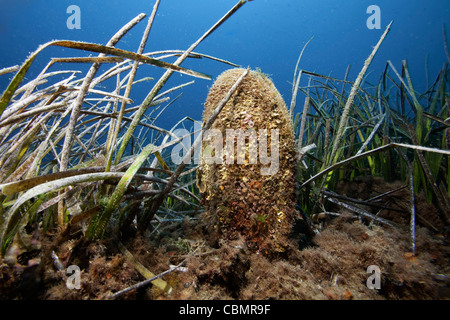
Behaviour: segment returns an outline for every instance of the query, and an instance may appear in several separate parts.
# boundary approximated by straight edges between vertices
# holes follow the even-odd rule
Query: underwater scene
[[[419,1],[311,0],[176,0],[122,1],[0,0],[0,300],[140,300],[201,301],[350,300],[450,300],[450,51],[449,46],[450,4],[448,0]],[[268,303],[248,306],[227,305],[215,313],[225,315],[266,315],[271,312]],[[213,309],[184,305],[173,312],[182,315],[212,316]]]

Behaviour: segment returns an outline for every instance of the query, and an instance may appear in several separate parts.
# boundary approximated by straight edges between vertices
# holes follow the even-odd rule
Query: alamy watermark
[[[70,265],[66,271],[67,278],[66,279],[66,285],[68,289],[81,289],[81,272],[80,268],[76,265]],[[381,271],[379,267],[375,265],[371,265],[367,268],[366,273],[372,274],[368,278],[366,282],[367,288],[372,290],[376,289],[377,290],[381,289]]]
[[[66,272],[66,276],[67,274],[68,276],[66,280],[66,285],[68,289],[81,289],[81,272],[80,268],[76,265],[71,265],[67,268]]]
[[[67,18],[66,24],[67,28],[72,30],[73,29],[81,29],[81,10],[79,6],[75,5],[69,5],[71,6],[67,7],[66,13],[71,15]]]
[[[381,29],[381,10],[379,6],[375,5],[371,5],[367,8],[366,13],[371,15],[367,18],[366,24],[367,28],[371,30],[374,29]]]
[[[366,285],[368,289],[377,289],[377,290],[381,288],[381,271],[379,267],[375,265],[371,265],[367,268],[366,273],[372,273],[371,277],[370,275],[366,282]]]
[[[269,129],[249,129],[245,130],[241,129],[226,129],[224,133],[218,129],[212,129],[206,130],[202,133],[200,125],[196,122],[194,126],[194,131],[196,133],[192,142],[190,131],[183,129],[178,129],[173,132],[172,140],[182,140],[172,148],[171,159],[174,164],[180,164],[184,161],[186,165],[192,162],[191,157],[186,156],[190,152],[193,141],[200,139],[204,142],[204,146],[199,145],[194,149],[194,164],[205,164],[209,165],[216,164],[256,164],[258,163],[262,165],[260,171],[261,175],[273,175],[277,173],[279,169],[279,129],[271,129],[269,134]]]
[[[366,13],[371,15],[366,19],[366,25],[369,30],[375,29],[381,29],[381,10],[379,6],[375,5],[371,5],[367,7]],[[71,15],[67,19],[66,24],[68,29],[81,29],[81,10],[79,6],[75,5],[71,5],[67,7],[66,13]]]

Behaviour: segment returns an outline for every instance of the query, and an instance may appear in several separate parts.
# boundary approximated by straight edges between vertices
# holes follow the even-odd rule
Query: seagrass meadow
[[[351,79],[349,69],[342,79],[301,69],[301,59],[310,54],[306,43],[293,70],[292,97],[282,97],[264,70],[251,70],[222,58],[195,51],[199,45],[246,4],[240,0],[186,50],[145,51],[151,27],[157,20],[160,1],[156,0],[151,13],[138,15],[121,28],[104,45],[80,41],[56,40],[43,44],[27,57],[21,66],[0,68],[0,77],[12,77],[0,98],[0,299],[322,299],[449,299],[450,145],[450,109],[449,54],[445,26],[442,44],[447,59],[438,73],[428,79],[425,92],[418,92],[414,85],[417,76],[411,72],[405,59],[399,69],[389,60],[374,84],[368,81],[367,73],[374,57],[395,24],[389,24],[373,48],[367,48],[367,57],[356,79]],[[279,130],[266,141],[267,153],[273,155],[271,140],[279,139],[277,170],[268,176],[261,173],[264,166],[251,163],[251,141],[243,146],[245,156],[242,163],[213,164],[191,161],[198,150],[210,157],[218,157],[220,149],[204,136],[211,128],[223,133],[228,129],[250,129]],[[213,80],[204,105],[203,124],[194,121],[186,111],[172,128],[157,126],[156,119],[171,112],[169,106],[182,98],[178,91],[188,90],[195,78]],[[26,76],[37,57],[49,48],[78,50],[79,57],[52,58],[34,79]],[[225,64],[229,70],[214,77],[180,65],[189,59]],[[120,49],[120,40],[138,24],[147,22],[139,47],[136,52]],[[138,76],[137,70],[146,64],[165,70],[160,77]],[[381,272],[377,288],[370,287],[368,266],[377,266]],[[150,88],[141,102],[133,96],[132,86],[144,83]],[[170,87],[170,77],[181,72],[187,82]],[[173,149],[182,145],[182,161],[173,163]],[[192,146],[183,144],[185,138],[195,138]],[[176,134],[181,127],[187,135]]]

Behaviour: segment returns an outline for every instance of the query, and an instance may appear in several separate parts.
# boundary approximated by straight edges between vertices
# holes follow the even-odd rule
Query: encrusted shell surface
[[[222,134],[223,154],[220,154],[211,140],[203,139],[202,148],[201,168],[198,174],[198,183],[200,190],[204,192],[206,217],[211,232],[224,240],[236,239],[240,234],[245,238],[249,247],[264,253],[284,252],[286,246],[287,238],[291,230],[295,207],[295,176],[296,170],[294,137],[287,108],[281,96],[270,79],[260,72],[250,71],[221,112],[211,128],[219,130]],[[278,170],[272,174],[263,175],[261,169],[270,165],[260,163],[261,134],[257,136],[257,163],[250,161],[251,139],[245,140],[245,161],[241,164],[237,164],[236,153],[233,164],[226,164],[227,152],[238,150],[235,146],[227,151],[226,129],[239,129],[243,131],[254,129],[257,133],[261,129],[267,129],[267,155],[271,157],[271,143],[276,137],[271,137],[272,129],[278,130]],[[204,123],[208,120],[213,111],[245,69],[232,69],[224,72],[217,78],[208,95],[203,116]],[[222,158],[222,162],[211,164],[206,163],[205,153],[211,156],[211,149],[214,149],[214,155]]]

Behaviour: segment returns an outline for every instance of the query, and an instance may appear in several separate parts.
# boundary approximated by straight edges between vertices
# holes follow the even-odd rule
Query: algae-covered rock
[[[205,218],[212,237],[217,237],[220,241],[233,239],[243,236],[246,240],[248,247],[266,254],[270,254],[285,251],[287,239],[292,227],[295,207],[295,143],[289,115],[285,104],[281,96],[270,79],[260,72],[250,71],[221,112],[209,131],[203,136],[201,160],[197,178],[197,184],[205,199]],[[207,121],[216,107],[236,81],[243,73],[245,69],[232,69],[226,71],[218,77],[208,95],[203,116],[203,124]]]

